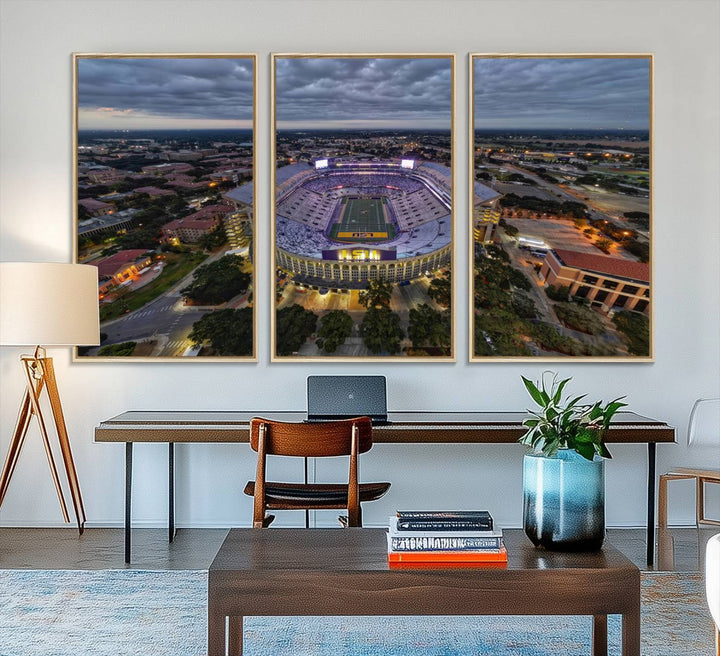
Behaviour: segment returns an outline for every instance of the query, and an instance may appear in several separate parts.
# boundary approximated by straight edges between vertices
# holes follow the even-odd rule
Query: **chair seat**
[[[267,482],[265,487],[267,507],[276,509],[313,508],[321,509],[346,508],[348,501],[348,484],[312,484]],[[382,497],[389,490],[390,482],[379,482],[377,483],[363,483],[359,485],[360,502],[374,501]],[[249,496],[255,496],[255,481],[249,481],[245,487],[244,493]]]

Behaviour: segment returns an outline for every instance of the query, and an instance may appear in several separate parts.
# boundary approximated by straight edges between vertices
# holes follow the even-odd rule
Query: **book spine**
[[[415,552],[389,552],[388,558],[390,563],[409,562],[426,562],[451,563],[455,562],[459,563],[464,562],[507,562],[507,551],[503,548],[498,550],[476,551]]]
[[[445,521],[450,520],[477,521],[481,520],[486,521],[492,521],[491,515],[486,511],[397,511],[396,515],[399,520]]]
[[[421,537],[444,538],[502,538],[502,530],[487,531],[485,530],[463,531],[398,531],[395,527],[391,526],[388,534],[392,537],[404,538],[411,537],[417,538]]]
[[[507,561],[427,561],[400,561],[388,560],[389,569],[414,569],[418,570],[439,569],[474,568],[481,569],[506,569],[508,564]]]
[[[466,531],[493,530],[492,520],[469,521],[459,520],[428,521],[420,520],[404,520],[398,519],[397,524],[397,530],[402,531]]]
[[[405,537],[394,537],[390,536],[390,548],[394,551],[436,551],[449,550],[453,551],[462,550],[498,550],[502,545],[502,537],[417,537],[413,536]]]

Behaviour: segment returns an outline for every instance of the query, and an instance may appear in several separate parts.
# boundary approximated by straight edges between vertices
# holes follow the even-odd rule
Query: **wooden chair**
[[[711,525],[720,526],[720,520],[706,517],[705,512],[705,484],[720,484],[720,469],[710,469],[684,468],[680,467],[659,476],[658,513],[658,528],[667,527],[667,487],[669,481],[678,480],[694,480],[696,489],[696,525]],[[690,415],[688,425],[688,447],[700,445],[713,448],[710,452],[713,464],[720,462],[717,457],[720,453],[720,398],[698,399],[694,402]]]
[[[289,423],[253,417],[250,426],[250,445],[258,454],[256,480],[247,483],[243,493],[254,497],[253,524],[255,528],[267,527],[274,520],[274,515],[266,515],[266,510],[295,509],[347,509],[347,526],[362,526],[361,503],[380,499],[390,487],[390,483],[358,483],[358,456],[372,448],[372,424],[368,416],[345,420],[313,423]],[[310,457],[350,456],[348,484],[288,483],[266,481],[266,461],[268,455]]]

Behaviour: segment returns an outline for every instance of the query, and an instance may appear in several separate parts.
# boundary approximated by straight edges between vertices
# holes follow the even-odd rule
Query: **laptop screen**
[[[307,404],[309,420],[320,420],[337,419],[361,416],[368,416],[373,419],[382,421],[387,419],[386,381],[385,376],[307,376]]]

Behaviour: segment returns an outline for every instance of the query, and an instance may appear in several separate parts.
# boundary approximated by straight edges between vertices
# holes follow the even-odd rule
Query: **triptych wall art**
[[[271,56],[271,208],[256,210],[257,57],[251,54],[78,54],[74,55],[75,261],[98,266],[102,345],[76,349],[77,361],[257,361],[258,348],[269,344],[272,362],[452,362],[456,360],[457,280],[468,280],[469,356],[470,362],[530,360],[646,361],[651,359],[651,233],[652,55],[470,55],[469,217],[456,217],[455,56],[451,54],[284,54]],[[256,307],[266,307],[266,299],[254,296],[257,267],[272,271],[271,334],[258,335]],[[257,250],[257,220],[270,222],[271,246]],[[457,268],[457,245],[468,239],[469,272]]]

